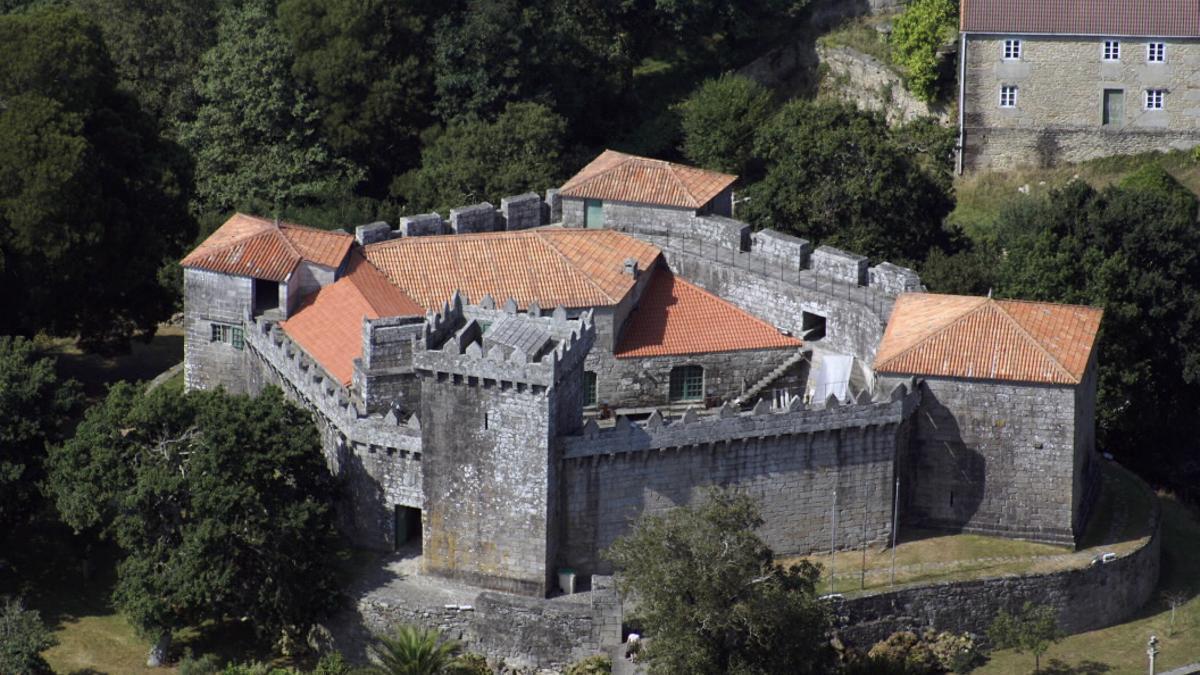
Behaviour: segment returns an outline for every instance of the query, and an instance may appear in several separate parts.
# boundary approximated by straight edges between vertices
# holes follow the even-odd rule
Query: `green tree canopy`
[[[813,592],[820,570],[806,561],[786,568],[775,563],[773,553],[753,531],[763,523],[755,502],[742,494],[713,490],[701,504],[673,509],[662,516],[644,516],[630,533],[617,541],[607,553],[617,568],[618,583],[623,592],[638,597],[636,617],[652,639],[641,652],[648,660],[651,674],[755,674],[828,672],[825,634],[830,617]]]
[[[419,153],[419,133],[432,119],[430,106],[432,81],[430,44],[427,39],[429,17],[437,7],[427,0],[283,0],[278,7],[279,28],[288,38],[295,56],[293,71],[299,80],[315,93],[313,104],[320,112],[321,133],[332,151],[348,158],[369,171],[368,191],[379,195],[386,192],[389,179],[412,168]]]
[[[48,487],[65,522],[77,530],[93,529],[118,543],[124,555],[118,565],[114,601],[141,630],[154,637],[207,620],[246,616],[263,636],[299,637],[335,603],[334,564],[338,549],[332,510],[335,489],[309,414],[286,401],[279,390],[271,388],[256,398],[228,395],[221,391],[183,393],[162,387],[148,394],[123,382],[113,387],[105,401],[90,410],[71,440],[50,452]]]
[[[234,208],[277,211],[286,206],[307,204],[347,197],[362,177],[361,169],[334,155],[318,135],[319,113],[306,93],[299,88],[292,75],[293,56],[288,42],[276,26],[271,0],[247,0],[226,5],[220,15],[215,46],[204,54],[195,85],[201,103],[194,121],[185,124],[180,138],[196,160],[196,191],[203,208],[224,211]]]
[[[907,87],[920,99],[931,102],[936,96],[940,62],[938,51],[944,45],[952,42],[957,28],[958,0],[912,0],[894,23],[891,38],[894,57],[905,70]]]
[[[772,116],[774,105],[771,92],[753,80],[744,76],[726,74],[718,78],[706,80],[681,104],[681,123],[684,135],[683,153],[691,161],[705,168],[745,176],[753,153],[754,138],[757,131]]]
[[[511,105],[492,123],[475,118],[456,118],[423,151],[421,168],[398,179],[393,186],[393,193],[406,201],[413,212],[450,208],[485,201],[498,205],[501,198],[558,185],[562,178],[562,149],[566,122],[543,105],[531,103],[516,103]]]
[[[1035,673],[1040,670],[1040,656],[1045,653],[1049,646],[1062,638],[1062,633],[1058,626],[1055,607],[1045,605],[1036,605],[1031,602],[1026,602],[1019,613],[1013,614],[1001,610],[988,630],[988,636],[996,647],[1002,649],[1013,649],[1019,653],[1029,652],[1035,656]]]
[[[124,344],[133,334],[151,334],[174,308],[175,295],[158,281],[158,271],[194,237],[195,223],[186,208],[191,173],[184,154],[160,138],[152,119],[140,110],[134,100],[117,90],[117,79],[96,25],[80,12],[68,9],[48,9],[0,17],[0,197],[0,287],[19,290],[0,297],[0,333],[32,335],[40,330],[59,335],[79,335],[85,346]]]
[[[57,642],[36,611],[24,609],[19,602],[10,598],[0,598],[0,672],[12,675],[50,675],[53,671],[41,655],[42,651],[54,646]]]
[[[743,208],[747,219],[757,227],[782,229],[813,240],[815,244],[829,244],[875,258],[910,264],[923,260],[931,248],[945,246],[948,238],[941,224],[953,206],[947,180],[928,171],[909,145],[898,142],[880,114],[858,110],[850,104],[797,101],[785,105],[760,131],[755,142],[755,154],[766,163],[765,177],[747,190],[750,200]]]
[[[37,485],[44,476],[44,462],[47,444],[61,440],[60,436],[80,402],[79,388],[74,381],[60,382],[56,374],[54,362],[48,358],[40,358],[31,342],[19,337],[0,336],[0,532],[8,533],[16,523],[29,514],[38,497]],[[0,544],[4,543],[5,536],[0,533]]]

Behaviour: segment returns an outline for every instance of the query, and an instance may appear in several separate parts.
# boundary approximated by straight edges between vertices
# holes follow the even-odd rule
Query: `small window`
[[[1009,39],[1004,42],[1003,58],[1006,60],[1019,60],[1021,57],[1021,40],[1017,39]]]
[[[1120,61],[1120,42],[1116,40],[1107,40],[1104,42],[1103,57],[1103,61]]]
[[[210,341],[215,342],[220,342],[228,344],[239,350],[243,349],[244,345],[244,333],[241,327],[217,323],[213,323],[211,327],[211,332]]]
[[[696,401],[703,398],[703,369],[700,365],[674,367],[670,372],[669,397],[670,402]]]
[[[1160,89],[1151,89],[1145,91],[1145,110],[1163,110],[1165,107],[1165,91]]]
[[[826,335],[826,317],[821,315],[804,311],[802,314],[802,333],[801,338],[807,342],[814,342],[823,339]]]
[[[597,380],[596,373],[592,371],[584,371],[583,376],[583,405],[586,407],[593,407],[597,405]]]
[[[1017,94],[1018,88],[1014,85],[1001,85],[1000,92],[999,106],[1002,108],[1016,108]]]
[[[1165,43],[1159,42],[1152,42],[1147,44],[1147,62],[1154,63],[1165,63]]]

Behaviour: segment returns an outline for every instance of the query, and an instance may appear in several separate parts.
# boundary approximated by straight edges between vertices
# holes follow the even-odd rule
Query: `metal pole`
[[[865,574],[867,554],[867,525],[868,511],[864,502],[863,517],[862,540],[862,562],[860,582],[860,590],[865,590]]]
[[[834,581],[836,565],[836,543],[837,521],[837,487],[835,486],[833,492],[833,502],[831,512],[832,519],[831,536],[831,551],[830,574],[830,594],[834,593]]]
[[[898,511],[900,480],[898,475],[895,482],[894,497],[894,506],[892,528],[891,575],[891,585],[894,586],[895,582],[896,550],[897,543],[898,519]]]

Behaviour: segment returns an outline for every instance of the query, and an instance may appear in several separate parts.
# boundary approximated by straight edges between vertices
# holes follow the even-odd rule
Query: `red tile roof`
[[[500,304],[513,297],[522,309],[534,302],[547,309],[560,305],[570,308],[610,306],[619,302],[634,287],[634,277],[624,273],[624,260],[632,257],[644,271],[653,268],[661,253],[652,245],[615,231],[551,228],[518,231],[401,238],[364,246],[364,255],[395,284],[427,310],[436,310],[459,289],[474,303],[489,294]]]
[[[630,317],[614,355],[618,358],[626,358],[711,353],[757,349],[796,348],[802,345],[801,340],[781,334],[777,328],[747,313],[728,302],[672,274],[669,270],[659,268],[643,292],[638,307]]]
[[[909,293],[898,298],[876,356],[875,368],[877,372],[1060,384],[1078,384],[1083,380],[1101,322],[1102,310],[1083,306],[931,294]]]
[[[961,27],[963,31],[985,33],[1079,35],[1097,36],[1200,37],[1200,3],[1196,0],[962,0]]]
[[[275,281],[284,281],[302,260],[333,268],[338,267],[344,259],[354,240],[350,234],[322,230],[236,213],[180,262],[182,266],[235,275],[246,276]]]
[[[398,316],[422,316],[425,310],[387,281],[386,277],[358,254],[353,254],[349,263],[348,273],[336,282],[306,297],[293,315],[280,324],[284,331],[310,356],[344,385],[350,385],[353,373],[353,360],[362,356],[362,319]]]
[[[594,199],[635,202],[695,209],[702,207],[727,188],[736,180],[737,176],[714,172],[674,163],[631,155],[610,150],[606,150],[563,185],[560,191],[560,196]]]

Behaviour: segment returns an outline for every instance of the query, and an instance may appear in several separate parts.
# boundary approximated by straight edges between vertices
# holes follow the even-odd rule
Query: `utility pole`
[[[892,527],[891,574],[890,585],[895,586],[896,549],[897,543],[898,519],[898,511],[900,484],[900,480],[898,476],[895,481],[894,498],[894,505]]]
[[[830,574],[830,594],[834,593],[836,561],[837,516],[837,488],[835,484],[833,492],[831,515],[832,526],[831,527],[831,551]]]
[[[1155,663],[1157,654],[1159,653],[1158,640],[1155,635],[1151,635],[1149,639],[1146,652],[1149,658],[1149,675],[1155,675],[1156,671]]]

